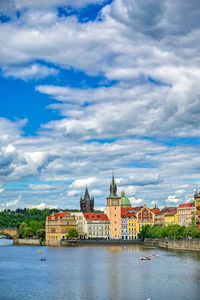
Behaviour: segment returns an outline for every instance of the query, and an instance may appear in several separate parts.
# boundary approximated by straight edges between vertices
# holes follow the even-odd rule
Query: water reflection
[[[4,246],[13,245],[13,240],[11,239],[7,239],[1,238],[0,241],[0,246]]]
[[[150,298],[152,300],[169,299],[182,300],[186,299],[197,300],[200,292],[200,254],[196,253],[166,251],[161,249],[151,249],[136,245],[132,246],[124,246],[65,248],[59,248],[43,247],[42,250],[47,258],[47,262],[40,262],[38,253],[39,247],[35,246],[11,246],[0,247],[0,290],[1,294],[0,299],[65,299],[100,300],[104,299],[113,300],[146,299]],[[155,252],[156,250],[160,258],[151,259],[151,261],[140,261],[140,256],[147,256]]]

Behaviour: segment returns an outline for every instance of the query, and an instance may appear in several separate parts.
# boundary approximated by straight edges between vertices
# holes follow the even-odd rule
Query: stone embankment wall
[[[169,249],[184,250],[196,251],[200,251],[200,239],[194,239],[190,240],[186,239],[180,240],[162,239],[145,239],[144,241],[144,245],[147,246],[155,246]]]
[[[13,244],[16,245],[40,245],[40,239],[15,239],[17,240],[13,240]]]
[[[93,239],[85,240],[64,240],[64,239],[60,241],[60,245],[58,246],[96,246],[109,245],[107,246],[114,245],[143,245],[143,242],[139,240],[102,240],[97,240]]]

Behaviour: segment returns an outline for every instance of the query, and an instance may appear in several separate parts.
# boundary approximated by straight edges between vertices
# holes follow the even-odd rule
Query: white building
[[[96,213],[85,213],[83,214],[87,225],[87,234],[88,238],[105,239],[109,239],[110,235],[110,222],[106,214]]]
[[[121,217],[121,235],[122,239],[127,240],[128,240],[129,233],[128,230],[128,216],[126,214],[122,214]]]

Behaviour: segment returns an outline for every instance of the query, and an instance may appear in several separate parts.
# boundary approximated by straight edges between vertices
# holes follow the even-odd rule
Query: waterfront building
[[[87,186],[86,187],[84,197],[83,199],[81,196],[80,201],[80,210],[84,213],[90,213],[94,212],[94,198],[92,197],[90,197]]]
[[[128,238],[129,240],[133,240],[137,239],[138,232],[137,231],[138,226],[137,225],[137,219],[135,213],[130,213],[126,214],[128,215]]]
[[[155,216],[155,215],[145,204],[141,209],[136,212],[137,222],[137,230],[138,234],[142,229],[142,226],[149,224],[149,225],[153,225],[154,224]]]
[[[155,225],[164,226],[165,224],[165,213],[164,213],[160,211],[161,212],[159,212],[155,214],[155,219],[154,223]]]
[[[114,173],[112,176],[112,180],[110,184],[110,193],[108,198],[107,196],[107,215],[109,219],[110,223],[110,238],[113,239],[120,239],[121,237],[121,207],[120,198],[117,194],[117,186],[114,179]]]
[[[87,236],[88,238],[105,239],[109,239],[110,237],[110,222],[107,215],[106,214],[96,213],[84,213],[84,217],[87,227]]]
[[[74,217],[75,215],[76,222],[76,226],[79,236],[79,238],[84,239],[88,237],[88,230],[87,221],[85,219],[83,212],[73,212],[71,213]]]
[[[172,211],[166,214],[165,215],[165,226],[172,225],[178,224],[177,223],[178,219],[177,214],[177,210],[173,211]]]
[[[46,245],[60,245],[61,238],[65,238],[70,228],[76,228],[76,220],[74,216],[69,212],[60,212],[58,213],[54,213],[51,215],[46,217],[45,229],[46,239]]]
[[[128,216],[125,212],[125,214],[121,214],[121,238],[125,240],[128,240],[128,234],[129,236],[128,227]]]
[[[179,205],[177,209],[177,212],[178,224],[182,226],[187,226],[191,223],[192,219],[192,218],[195,214],[195,202],[193,201],[188,202],[190,203],[184,203]]]
[[[200,227],[200,192],[196,191],[194,195],[195,205],[195,219],[199,229]]]

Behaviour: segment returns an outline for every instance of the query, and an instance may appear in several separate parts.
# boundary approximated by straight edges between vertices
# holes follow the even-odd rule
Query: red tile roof
[[[194,203],[184,203],[182,204],[181,204],[178,206],[182,208],[183,207],[194,207]]]
[[[109,220],[106,214],[96,213],[84,213],[84,218],[85,216],[86,221],[107,221]]]
[[[121,214],[121,218],[124,218],[135,217],[135,213],[129,212],[131,213],[128,212],[126,213]]]
[[[121,213],[123,214],[128,212],[129,211],[133,210],[134,209],[130,206],[121,206]]]
[[[158,208],[152,208],[154,209],[149,209],[156,214],[160,212],[160,209]]]
[[[65,214],[66,216],[66,212],[61,212],[57,213],[54,213],[56,221],[58,218],[58,217],[62,218]],[[52,220],[51,219],[53,215],[53,214],[49,216],[48,215],[48,220]]]

